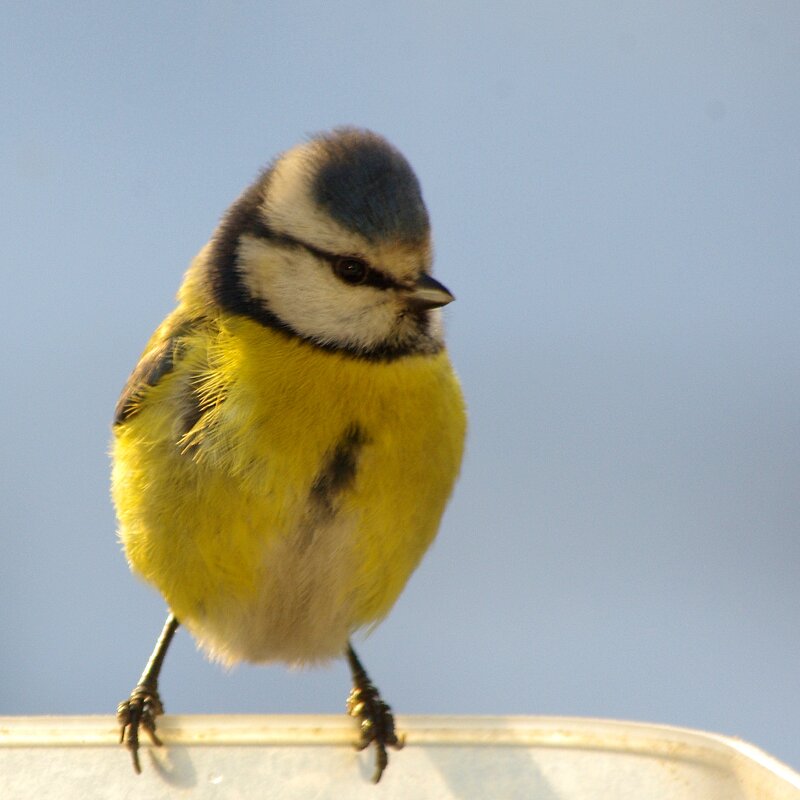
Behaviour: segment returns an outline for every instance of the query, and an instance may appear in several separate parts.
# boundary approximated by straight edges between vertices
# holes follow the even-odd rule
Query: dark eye
[[[353,257],[338,257],[333,264],[333,270],[336,276],[345,282],[351,285],[361,284],[366,280],[368,272],[368,266],[363,260]]]

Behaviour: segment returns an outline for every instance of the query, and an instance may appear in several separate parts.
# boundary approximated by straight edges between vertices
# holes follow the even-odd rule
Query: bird
[[[432,275],[433,254],[430,221],[418,179],[406,158],[380,134],[350,125],[312,135],[276,157],[231,205],[184,275],[175,307],[150,338],[116,405],[113,424],[111,490],[121,543],[132,572],[159,590],[169,608],[166,622],[137,685],[116,710],[121,739],[140,773],[140,732],[160,746],[155,719],[165,711],[157,685],[167,650],[179,625],[185,627],[208,658],[227,666],[242,662],[314,667],[345,657],[353,678],[345,709],[358,723],[357,749],[375,748],[375,783],[388,765],[387,747],[402,748],[392,711],[367,673],[351,642],[356,632],[369,632],[386,616],[434,538],[461,467],[467,423],[465,400],[445,345],[441,311],[455,296]]]

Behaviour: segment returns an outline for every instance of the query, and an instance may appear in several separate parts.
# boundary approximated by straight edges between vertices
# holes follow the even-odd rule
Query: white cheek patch
[[[263,303],[266,308],[300,335],[325,344],[333,344],[359,348],[370,348],[396,338],[400,304],[393,291],[369,286],[349,286],[334,276],[328,265],[300,247],[280,247],[252,237],[243,237],[240,246],[240,263],[248,265],[243,272],[243,281],[250,295]]]

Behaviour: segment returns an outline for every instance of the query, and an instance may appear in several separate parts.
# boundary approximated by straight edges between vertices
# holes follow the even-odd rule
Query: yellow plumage
[[[112,491],[119,521],[119,534],[132,569],[162,592],[172,613],[163,643],[131,696],[119,709],[124,734],[138,770],[138,726],[153,732],[161,705],[155,685],[165,650],[179,619],[211,656],[223,661],[312,663],[347,654],[353,668],[356,696],[372,700],[353,703],[364,724],[363,742],[375,741],[379,752],[377,778],[386,763],[385,744],[399,746],[389,709],[380,699],[348,643],[352,632],[378,622],[390,609],[436,533],[461,462],[466,420],[462,394],[443,345],[436,309],[453,298],[429,273],[430,249],[427,218],[413,173],[399,154],[374,134],[344,129],[285,154],[230,210],[211,243],[195,258],[179,293],[179,306],[154,333],[119,402],[114,430]]]
[[[204,329],[187,334],[184,359],[142,400],[140,412],[117,430],[114,446],[113,492],[120,522],[120,534],[132,567],[160,590],[179,619],[203,639],[202,620],[213,616],[213,607],[240,603],[245,614],[264,584],[282,586],[270,576],[286,571],[277,555],[298,536],[298,529],[309,516],[308,498],[320,468],[347,430],[356,425],[365,437],[353,486],[342,496],[340,513],[353,519],[353,526],[336,545],[341,565],[303,558],[289,579],[304,583],[309,593],[327,588],[326,576],[309,574],[308,570],[343,570],[339,598],[325,597],[325,603],[347,604],[352,630],[379,620],[390,608],[436,532],[460,462],[465,421],[460,391],[445,352],[383,364],[357,360],[318,349],[246,319],[222,316],[212,332]],[[208,396],[211,410],[185,435],[177,428],[188,382]],[[211,640],[212,650],[228,660],[250,657],[247,652],[228,654],[219,637]],[[330,651],[306,654],[309,660],[341,654],[341,646]],[[304,653],[295,653],[288,660],[303,660]],[[261,621],[253,618],[249,623],[256,630]],[[280,613],[281,597],[276,597],[276,613]],[[254,660],[268,660],[266,651]],[[302,629],[295,634],[305,643]]]

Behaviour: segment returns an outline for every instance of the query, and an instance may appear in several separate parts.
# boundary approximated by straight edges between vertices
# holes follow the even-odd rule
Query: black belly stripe
[[[362,448],[368,441],[366,434],[359,426],[354,424],[347,428],[314,480],[310,492],[310,501],[318,516],[319,521],[329,520],[336,514],[338,499],[342,493],[352,486],[356,477],[358,457]]]

